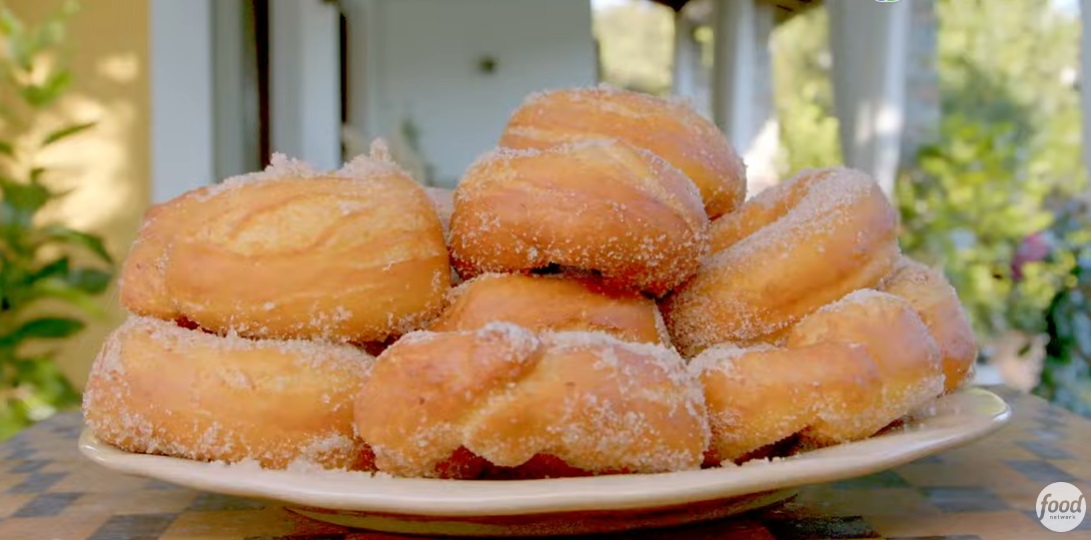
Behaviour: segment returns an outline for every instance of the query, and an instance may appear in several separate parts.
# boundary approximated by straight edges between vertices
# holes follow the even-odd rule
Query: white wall
[[[547,88],[595,84],[596,61],[591,26],[591,9],[589,0],[356,0],[348,11],[350,33],[367,32],[367,52],[353,51],[354,61],[366,62],[366,75],[356,74],[351,79],[358,83],[350,90],[352,114],[366,137],[382,136],[396,140],[403,121],[411,118],[419,131],[423,156],[434,168],[436,178],[451,185],[477,156],[494,147],[508,116],[529,92]],[[488,54],[498,61],[496,72],[487,75],[478,71],[478,60]],[[367,103],[366,112],[360,108],[360,103]]]
[[[161,202],[194,188],[211,183],[214,179],[212,73],[212,25],[210,0],[152,0],[150,4],[150,42],[152,60],[150,64],[151,108],[152,202]]]
[[[319,169],[338,169],[342,164],[340,141],[340,91],[338,77],[337,11],[333,5],[314,0],[271,0],[270,5],[270,129],[271,150],[302,159]]]

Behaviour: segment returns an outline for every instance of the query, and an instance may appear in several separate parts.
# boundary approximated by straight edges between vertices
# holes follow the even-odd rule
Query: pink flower
[[[1043,232],[1039,232],[1030,235],[1024,238],[1017,248],[1011,264],[1011,268],[1013,280],[1019,281],[1023,278],[1022,267],[1026,264],[1043,260],[1050,254],[1051,248],[1049,240]]]

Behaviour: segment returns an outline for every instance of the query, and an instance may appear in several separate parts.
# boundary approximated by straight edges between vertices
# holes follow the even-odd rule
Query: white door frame
[[[271,150],[302,159],[318,169],[337,169],[342,165],[341,142],[338,27],[339,15],[336,5],[319,0],[270,0],[270,106]]]
[[[214,181],[213,120],[212,13],[211,0],[150,0],[150,44],[149,65],[150,77],[151,193],[152,203],[162,202],[190,190]]]
[[[150,64],[151,203],[160,203],[195,188],[222,180],[222,176],[242,173],[256,168],[247,157],[255,148],[250,126],[257,120],[245,114],[243,86],[242,28],[238,3],[232,7],[230,0],[150,0]],[[270,0],[270,74],[269,87],[270,150],[305,160],[317,168],[334,169],[341,166],[340,101],[336,6],[319,0]]]

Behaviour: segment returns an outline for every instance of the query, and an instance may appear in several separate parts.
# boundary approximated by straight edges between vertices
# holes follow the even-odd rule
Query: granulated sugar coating
[[[686,100],[662,98],[606,86],[583,88],[569,88],[532,93],[512,114],[499,142],[501,147],[527,149],[543,149],[583,140],[601,138],[617,140],[660,156],[692,180],[699,191],[707,215],[712,218],[731,212],[742,203],[746,192],[745,165],[715,124],[695,111]]]
[[[483,273],[527,271],[557,265],[595,271],[612,286],[662,295],[692,275],[707,250],[708,222],[693,184],[685,176],[658,157],[615,141],[595,140],[540,150],[497,149],[472,164],[455,193],[450,245],[453,261],[460,274],[467,279]]]
[[[841,299],[818,310],[793,327],[786,337],[787,347],[794,348],[829,343],[855,346],[865,351],[875,365],[878,380],[877,391],[866,395],[871,401],[868,407],[854,408],[850,420],[858,424],[874,426],[876,430],[904,416],[910,411],[934,400],[943,392],[944,377],[938,348],[922,321],[909,304],[896,296],[873,290],[865,289],[853,292]]]
[[[122,273],[122,299],[126,308],[139,315],[168,319],[184,318],[220,335],[232,332],[251,338],[308,338],[375,343],[417,328],[438,313],[451,282],[451,267],[442,222],[428,194],[390,159],[379,145],[373,151],[377,157],[359,156],[337,171],[319,174],[303,163],[278,155],[264,172],[230,179],[221,185],[195,191],[152,211]]]
[[[871,436],[894,419],[888,417],[877,418],[874,411],[884,397],[883,385],[875,362],[864,347],[850,344],[825,342],[793,348],[779,348],[764,344],[746,348],[720,345],[704,350],[690,365],[691,374],[702,382],[706,398],[713,441],[707,457],[709,464],[731,461],[745,461],[760,450],[798,436],[814,447],[862,439]]]
[[[389,175],[402,176],[408,177],[410,175],[394,161],[385,141],[381,139],[375,139],[372,143],[370,149],[370,155],[357,156],[348,162],[340,169],[332,173],[335,175],[360,181],[364,181]]]
[[[352,400],[375,359],[351,346],[310,341],[254,341],[232,335],[218,336],[150,318],[131,317],[108,337],[92,368],[84,397],[83,410],[87,424],[100,439],[128,451],[172,456],[196,460],[234,462],[252,459],[267,468],[282,469],[292,462],[307,462],[324,469],[370,469],[371,453],[352,431]]]
[[[441,315],[430,323],[429,329],[437,331],[473,330],[493,321],[502,321],[517,324],[534,331],[595,331],[604,332],[626,341],[669,345],[670,341],[656,303],[639,293],[607,287],[593,277],[562,273],[546,275],[526,274],[484,274],[461,284],[448,295],[447,305]]]
[[[856,289],[874,286],[888,273],[900,256],[897,241],[897,214],[875,181],[863,173],[839,167],[805,172],[754,197],[737,212],[720,218],[712,226],[712,247],[717,250],[703,264],[697,275],[664,303],[664,314],[675,342],[688,357],[703,349],[721,342],[750,343],[768,340],[816,309]]]
[[[605,86],[534,92],[513,112],[496,148],[478,157],[453,191],[420,185],[397,163],[382,139],[337,170],[320,171],[303,161],[276,153],[267,168],[186,193],[148,211],[119,278],[122,305],[133,315],[106,339],[92,367],[82,406],[87,424],[101,440],[130,452],[160,454],[242,469],[279,469],[317,475],[422,477],[501,480],[654,473],[769,463],[794,453],[867,438],[934,403],[945,387],[944,364],[958,378],[973,340],[956,294],[942,276],[902,259],[897,242],[897,213],[871,177],[842,167],[807,171],[746,201],[745,165],[718,128],[684,100],[660,98]]]
[[[954,392],[973,379],[978,353],[978,345],[966,312],[959,299],[957,292],[941,271],[934,269],[903,256],[896,269],[879,286],[880,290],[893,294],[907,301],[919,315],[939,347],[944,367],[946,392]]]
[[[460,450],[485,460],[489,466],[510,468],[525,465],[537,456],[551,456],[567,467],[593,474],[655,472],[698,468],[709,437],[703,395],[678,355],[662,346],[627,343],[600,332],[546,332],[537,336],[515,325],[495,324],[476,331],[412,333],[382,354],[357,402],[358,433],[374,447],[378,469],[400,476],[438,476],[479,471],[480,467],[452,467],[448,460]]]

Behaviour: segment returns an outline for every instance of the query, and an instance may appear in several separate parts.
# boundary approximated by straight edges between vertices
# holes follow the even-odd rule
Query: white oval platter
[[[86,429],[79,439],[79,451],[93,462],[117,472],[156,479],[203,491],[276,502],[304,516],[349,527],[413,534],[467,536],[548,536],[610,532],[668,526],[717,519],[774,504],[791,496],[799,487],[868,475],[975,441],[1002,427],[1011,417],[1010,407],[998,396],[982,388],[969,388],[942,398],[926,413],[910,417],[904,424],[866,440],[802,453],[786,459],[752,462],[739,466],[651,475],[626,475],[538,480],[470,481],[395,478],[364,473],[262,470],[254,466],[215,464],[161,456],[129,453],[103,443]]]

